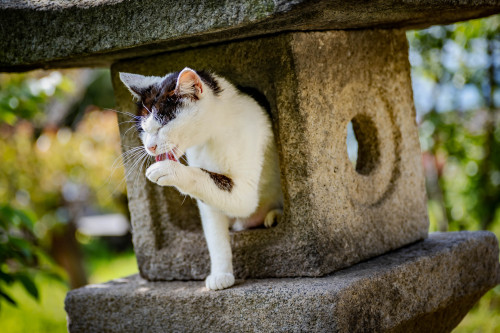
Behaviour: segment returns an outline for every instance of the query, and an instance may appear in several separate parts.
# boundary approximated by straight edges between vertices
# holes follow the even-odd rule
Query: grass
[[[50,333],[67,332],[66,323],[66,314],[64,308],[64,298],[69,289],[65,283],[51,279],[40,274],[35,277],[36,284],[39,288],[40,298],[38,302],[29,296],[19,284],[15,284],[9,288],[8,292],[15,298],[18,303],[17,308],[3,301],[1,302],[0,317],[0,332],[5,333]],[[137,273],[138,272],[135,258],[133,252],[116,255],[106,252],[105,255],[93,260],[88,263],[89,279],[89,283],[102,283],[117,278]]]
[[[31,332],[35,333],[50,332],[66,332],[66,315],[64,309],[64,299],[69,287],[61,282],[40,275],[35,278],[37,286],[39,286],[40,298],[39,303],[30,297],[19,284],[13,285],[8,291],[18,303],[17,308],[3,301],[1,304],[0,316],[1,330],[6,333]]]

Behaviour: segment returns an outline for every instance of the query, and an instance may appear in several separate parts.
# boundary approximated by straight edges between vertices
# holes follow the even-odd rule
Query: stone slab
[[[495,236],[489,232],[432,233],[428,239],[359,264],[323,278],[270,279],[239,281],[233,288],[215,292],[206,290],[202,281],[180,282],[149,282],[136,276],[116,280],[103,284],[91,285],[69,292],[65,302],[70,332],[310,332],[449,332],[456,326],[471,307],[486,291],[500,282],[500,270],[498,258],[498,243]]]
[[[107,66],[120,59],[131,58],[202,45],[288,31],[375,28],[407,28],[424,27],[434,24],[443,24],[500,13],[500,0],[419,0],[407,1],[387,0],[365,1],[360,0],[344,1],[314,0],[249,0],[227,1],[199,0],[184,1],[168,0],[100,0],[96,1],[38,0],[9,0],[0,2],[0,71],[24,71],[37,68]]]
[[[268,100],[278,148],[284,197],[284,215],[277,227],[232,233],[233,263],[236,276],[246,278],[306,276],[320,276],[427,237],[428,223],[424,180],[412,92],[406,35],[402,30],[364,30],[294,33],[205,47],[116,63],[111,69],[118,109],[135,113],[136,107],[129,92],[118,78],[118,71],[161,76],[188,66],[197,69],[210,69],[238,85],[258,91]],[[151,280],[200,279],[208,275],[209,265],[208,253],[195,203],[181,195],[176,189],[155,185],[145,178],[144,171],[131,164],[127,168],[127,185],[133,229],[134,246],[142,276]],[[125,115],[119,114],[124,151],[142,145]],[[351,120],[360,146],[356,169],[348,158],[346,140],[348,124]]]

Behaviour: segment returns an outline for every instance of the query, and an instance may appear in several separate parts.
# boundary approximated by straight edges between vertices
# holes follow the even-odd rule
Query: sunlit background
[[[91,283],[97,283],[136,273],[137,268],[132,248],[119,134],[109,70],[76,69],[57,71],[38,71],[20,74],[0,74],[0,320],[2,332],[66,332],[66,319],[63,302],[67,290]],[[490,230],[500,237],[500,15],[448,26],[437,26],[424,30],[408,32],[413,86],[424,168],[427,182],[428,204],[431,231]],[[461,323],[455,332],[500,332],[500,287],[486,294]],[[347,139],[347,152],[355,164],[358,145],[351,127]]]

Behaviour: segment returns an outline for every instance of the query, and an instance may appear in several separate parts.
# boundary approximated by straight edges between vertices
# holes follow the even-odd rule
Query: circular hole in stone
[[[346,140],[349,159],[352,162],[355,169],[359,174],[366,175],[370,174],[375,169],[379,162],[380,155],[378,135],[376,127],[371,118],[366,115],[361,114],[354,117],[348,125],[347,130],[347,140]]]

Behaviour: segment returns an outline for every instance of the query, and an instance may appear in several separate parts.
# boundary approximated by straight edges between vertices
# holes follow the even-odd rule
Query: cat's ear
[[[120,79],[129,90],[135,98],[140,99],[145,91],[152,85],[158,82],[162,78],[151,76],[145,76],[137,74],[127,73],[120,72],[119,75]]]
[[[191,95],[198,99],[202,95],[203,91],[202,83],[201,79],[197,73],[193,70],[187,67],[179,73],[175,90],[175,93],[181,95],[181,96],[186,95]]]

